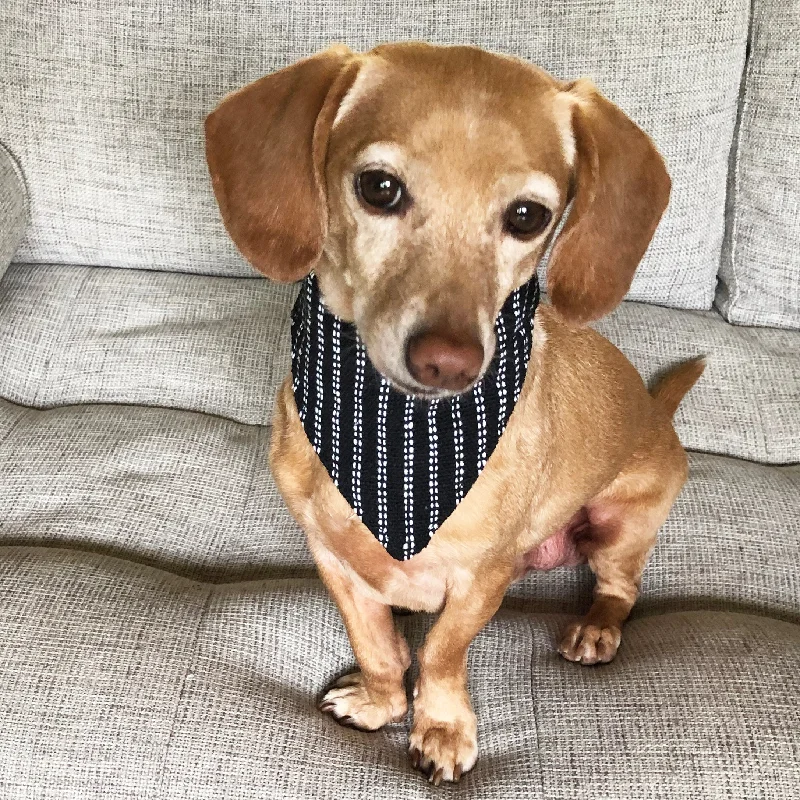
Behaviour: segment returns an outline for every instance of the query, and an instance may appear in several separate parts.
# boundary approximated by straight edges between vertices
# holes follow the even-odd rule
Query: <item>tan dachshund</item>
[[[406,561],[392,559],[339,492],[310,444],[297,411],[290,378],[278,392],[270,464],[288,507],[305,532],[321,576],[341,611],[360,670],[338,680],[319,705],[344,724],[372,731],[407,714],[404,675],[410,664],[409,647],[393,623],[392,606],[440,614],[418,653],[420,667],[409,746],[410,760],[436,783],[457,780],[477,762],[476,720],[467,690],[467,653],[470,643],[499,607],[508,586],[528,570],[587,560],[597,579],[593,603],[586,617],[568,627],[559,646],[564,658],[589,665],[613,659],[657,534],[687,476],[687,459],[670,421],[680,401],[703,371],[702,359],[679,366],[649,394],[637,371],[614,346],[584,324],[609,312],[622,300],[668,202],[671,181],[652,141],[586,79],[563,84],[529,63],[473,48],[406,43],[385,45],[361,55],[339,45],[257,81],[227,97],[206,121],[207,159],[226,230],[257,269],[277,281],[297,281],[314,270],[328,311],[355,325],[374,366],[394,385],[426,399],[464,392],[483,377],[496,347],[492,324],[510,293],[531,279],[570,201],[572,210],[554,245],[548,269],[549,305],[538,308],[527,376],[513,415],[479,478],[423,551]],[[417,356],[408,345],[418,330],[434,331]],[[383,178],[364,195],[359,176],[378,170]]]

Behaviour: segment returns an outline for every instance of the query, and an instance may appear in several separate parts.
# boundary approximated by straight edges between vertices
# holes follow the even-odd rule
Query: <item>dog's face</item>
[[[571,170],[571,107],[561,100],[553,80],[520,63],[469,48],[447,55],[439,48],[407,48],[388,60],[378,55],[365,63],[335,119],[330,136],[326,168],[328,234],[317,271],[326,301],[335,314],[355,322],[375,366],[397,386],[409,393],[438,396],[467,388],[483,374],[495,351],[494,320],[511,291],[530,279],[567,200]]]
[[[529,64],[474,48],[395,44],[357,56],[342,48],[332,49],[264,79],[229,97],[207,121],[209,164],[226,225],[245,255],[269,276],[294,280],[315,269],[327,307],[341,318],[354,322],[375,366],[400,390],[420,396],[440,397],[466,390],[482,377],[495,352],[494,321],[508,294],[530,279],[569,200],[574,196],[573,212],[552,256],[549,288],[555,306],[577,323],[602,315],[621,300],[665,206],[670,184],[660,158],[648,138],[587,82],[563,85]]]

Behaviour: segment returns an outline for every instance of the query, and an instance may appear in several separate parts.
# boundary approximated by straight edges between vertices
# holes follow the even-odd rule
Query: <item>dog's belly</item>
[[[524,554],[524,566],[526,571],[533,570],[549,570],[565,566],[576,566],[585,562],[587,558],[579,551],[579,542],[591,530],[586,509],[581,509],[565,526],[549,537],[542,543]]]

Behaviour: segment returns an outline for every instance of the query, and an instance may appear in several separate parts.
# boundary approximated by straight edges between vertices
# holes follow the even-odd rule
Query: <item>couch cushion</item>
[[[90,402],[154,405],[200,411],[254,424],[270,421],[276,389],[289,371],[289,316],[296,289],[272,284],[260,278],[232,279],[129,270],[76,267],[13,265],[0,286],[0,396],[34,408]]]
[[[731,182],[731,221],[726,238],[716,302],[727,319],[738,324],[800,328],[800,262],[797,245],[800,240],[800,74],[800,4],[795,0],[754,0],[752,33]]]
[[[28,219],[28,197],[21,171],[8,151],[0,144],[0,280],[6,270],[15,252],[24,232]]]
[[[70,4],[9,1],[0,8],[0,68],[6,77],[0,90],[0,139],[8,142],[23,164],[33,197],[33,222],[20,253],[20,259],[236,275],[252,274],[224,235],[211,192],[203,155],[202,119],[226,92],[339,40],[361,50],[384,40],[413,38],[438,42],[468,42],[531,59],[565,79],[588,75],[652,135],[666,158],[674,180],[673,200],[633,286],[633,298],[692,308],[710,308],[722,239],[726,174],[746,42],[749,7],[747,0],[684,0],[679,13],[668,0],[622,7],[611,0],[586,0],[566,6],[547,2],[392,0],[381,4],[359,0],[244,4],[230,0],[165,4],[159,0],[82,0]]]
[[[620,348],[649,383],[668,367],[698,355],[706,355],[707,363],[705,374],[688,394],[675,415],[675,426],[685,447],[694,450],[725,454],[768,463],[800,463],[800,335],[796,331],[735,327],[728,324],[715,312],[681,312],[634,303],[626,303],[611,315],[597,323],[596,328]]]
[[[192,576],[228,580],[254,575],[313,574],[314,568],[303,537],[288,514],[267,468],[269,427],[248,426],[204,414],[134,406],[84,405],[63,407],[47,411],[28,410],[0,400],[0,541],[61,545],[116,554]]]
[[[114,559],[67,551],[0,547],[0,774],[4,797],[36,797],[42,800],[236,797],[242,800],[387,797],[407,799],[439,797],[409,765],[406,753],[408,720],[370,735],[343,728],[314,709],[318,694],[329,681],[351,667],[354,659],[339,615],[318,581],[272,581],[212,587]],[[786,622],[729,613],[681,613],[639,618],[630,622],[615,663],[590,669],[563,661],[554,650],[565,616],[501,612],[475,640],[470,653],[470,686],[479,723],[481,759],[453,795],[462,798],[573,798],[693,800],[698,797],[732,800],[790,796],[800,781],[796,665],[800,656],[800,627]],[[418,615],[399,622],[414,647],[430,624]]]
[[[0,401],[0,544],[34,544],[88,549],[116,555],[206,580],[225,581],[256,577],[313,576],[315,570],[302,533],[290,517],[267,469],[268,429],[194,413],[165,409],[99,405],[74,406],[34,412]],[[725,608],[798,619],[797,599],[800,594],[800,515],[796,512],[800,486],[800,467],[773,467],[695,453],[690,458],[691,477],[665,525],[644,577],[641,607],[649,611]],[[582,612],[588,607],[593,582],[587,568],[531,574],[508,593],[511,607],[537,611]]]
[[[102,796],[132,800],[145,797],[141,787],[152,787],[159,761],[169,743],[179,694],[194,657],[193,647],[210,589],[164,573],[139,571],[136,580],[126,565],[78,553],[29,550],[3,551],[0,572],[0,624],[5,632],[0,650],[0,683],[4,697],[0,705],[0,781],[3,797],[69,799]]]
[[[251,424],[263,424],[271,418],[274,396],[289,367],[289,312],[296,289],[276,286],[260,279],[236,279],[82,267],[13,265],[0,285],[0,396],[24,405],[41,408],[86,402],[155,405],[205,412]],[[773,463],[800,462],[800,335],[792,331],[735,328],[723,322],[717,313],[682,312],[628,302],[597,326],[628,355],[647,379],[676,362],[702,354],[708,355],[707,372],[677,411],[676,427],[685,447]]]

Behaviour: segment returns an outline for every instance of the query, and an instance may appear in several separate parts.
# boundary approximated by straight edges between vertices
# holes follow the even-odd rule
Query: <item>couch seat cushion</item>
[[[314,708],[325,683],[352,667],[353,657],[338,613],[318,581],[265,581],[219,586],[200,584],[116,559],[62,550],[0,547],[0,726],[0,779],[5,797],[199,800],[219,797],[352,800],[368,797],[423,798],[441,797],[407,764],[406,743],[409,719],[372,735],[341,728]],[[602,800],[789,797],[800,782],[800,719],[797,702],[800,627],[768,618],[716,612],[639,616],[629,623],[618,657],[610,666],[587,668],[563,661],[554,650],[565,617],[501,611],[471,646],[470,685],[479,722],[481,759],[452,795],[456,797]],[[413,645],[418,645],[431,620],[421,615],[399,622]]]
[[[249,424],[266,424],[271,417],[274,396],[289,367],[289,314],[296,288],[271,284],[262,279],[228,279],[180,274],[84,267],[13,265],[0,284],[0,396],[19,404],[40,408],[83,403],[113,403],[168,407],[209,413]],[[727,324],[715,312],[685,312],[626,302],[597,328],[620,347],[647,379],[674,363],[702,354],[708,357],[707,372],[684,402],[676,415],[676,428],[686,448],[774,463],[800,463],[800,334],[793,331],[736,328]]]

